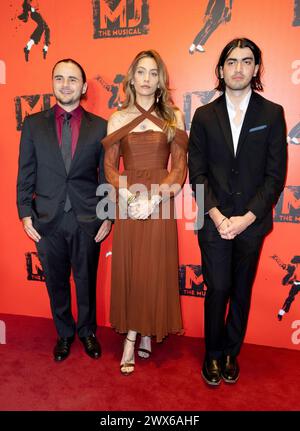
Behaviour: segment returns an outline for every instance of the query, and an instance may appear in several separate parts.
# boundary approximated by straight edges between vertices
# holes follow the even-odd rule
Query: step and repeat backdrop
[[[266,238],[254,287],[246,342],[295,349],[300,349],[300,111],[300,0],[33,0],[11,0],[3,3],[1,10],[0,46],[1,186],[1,254],[0,313],[7,313],[51,317],[43,272],[34,245],[25,235],[16,211],[16,182],[19,140],[25,116],[50,107],[55,103],[51,87],[51,73],[53,65],[60,59],[70,57],[82,64],[88,76],[88,97],[82,104],[88,110],[107,119],[122,103],[122,80],[133,57],[141,50],[152,48],[160,53],[168,67],[175,102],[185,114],[186,126],[188,132],[195,108],[211,101],[219,95],[214,89],[216,83],[214,69],[222,49],[232,38],[244,36],[254,40],[263,51],[264,69],[264,96],[284,106],[288,131],[289,169],[285,188],[274,211],[274,228],[272,233]],[[196,236],[192,229],[187,229],[193,220],[178,220],[180,256],[179,280],[185,335],[203,337],[203,306],[206,289],[203,283],[200,255]],[[109,325],[109,312],[112,233],[102,244],[99,269],[97,299],[99,325]],[[281,309],[286,312],[282,316],[278,314]],[[194,49],[194,45],[200,45],[201,49]]]

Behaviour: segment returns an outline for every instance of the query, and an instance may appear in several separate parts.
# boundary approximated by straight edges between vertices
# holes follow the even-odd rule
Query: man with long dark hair
[[[195,193],[197,184],[204,184],[204,205],[205,219],[203,228],[197,232],[202,258],[203,275],[207,290],[205,301],[205,338],[206,352],[201,375],[209,385],[219,385],[222,377],[226,383],[235,383],[239,377],[239,366],[237,360],[245,335],[250,306],[251,292],[262,246],[265,235],[272,229],[272,209],[283,190],[286,172],[287,150],[285,121],[282,107],[263,98],[255,91],[262,91],[261,74],[262,63],[261,52],[256,44],[245,38],[237,38],[227,44],[221,54],[216,69],[218,84],[216,89],[224,93],[211,103],[197,109],[192,122],[189,149],[190,182]]]

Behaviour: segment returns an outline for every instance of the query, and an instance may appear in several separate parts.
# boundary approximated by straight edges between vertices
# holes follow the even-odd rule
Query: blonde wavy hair
[[[152,49],[149,50],[145,50],[138,53],[132,62],[123,81],[123,89],[126,98],[122,105],[122,109],[133,106],[136,100],[136,96],[134,87],[131,83],[140,60],[147,57],[153,58],[157,65],[159,81],[159,88],[157,88],[155,95],[155,111],[158,116],[164,120],[165,120],[163,129],[166,133],[170,142],[174,138],[176,131],[176,117],[175,112],[178,108],[175,106],[171,97],[171,92],[169,86],[169,75],[166,66],[158,52]]]

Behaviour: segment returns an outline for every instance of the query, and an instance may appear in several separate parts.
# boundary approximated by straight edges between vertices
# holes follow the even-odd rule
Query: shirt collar
[[[247,108],[252,92],[251,88],[249,91],[243,99],[240,104],[239,107],[244,113]],[[230,99],[226,91],[225,90],[226,103],[229,109],[235,110],[236,109],[234,105]]]
[[[82,115],[83,111],[83,109],[81,105],[79,105],[79,106],[69,113],[74,117],[77,119],[80,119]],[[57,104],[54,106],[55,116],[57,120],[60,116],[63,116],[66,112],[64,109]]]

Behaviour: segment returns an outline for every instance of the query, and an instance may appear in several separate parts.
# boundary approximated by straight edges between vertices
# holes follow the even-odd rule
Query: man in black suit
[[[209,385],[219,385],[222,377],[227,383],[235,383],[239,377],[239,367],[237,359],[245,335],[250,305],[251,292],[264,237],[272,228],[272,209],[283,190],[286,172],[287,153],[285,120],[282,107],[265,99],[253,90],[263,90],[260,79],[261,67],[261,51],[251,40],[244,39],[235,39],[226,45],[221,54],[216,70],[217,77],[219,81],[217,89],[225,93],[211,103],[197,109],[194,115],[190,132],[189,161],[190,182],[197,199],[197,185],[204,185],[204,226],[198,233],[198,239],[201,252],[204,280],[207,287],[205,302],[205,338],[206,352],[201,375]]]
[[[101,141],[106,134],[106,124],[105,120],[84,110],[80,104],[81,97],[87,92],[86,74],[80,64],[70,58],[57,62],[52,71],[53,89],[57,104],[51,109],[31,115],[25,118],[21,137],[17,189],[17,200],[19,216],[22,221],[25,232],[35,243],[45,274],[52,314],[58,335],[58,339],[54,349],[54,360],[61,361],[68,357],[71,344],[74,340],[76,330],[87,354],[96,360],[101,354],[101,348],[96,336],[96,282],[100,243],[109,232],[111,225],[109,220],[99,220],[96,215],[96,207],[99,199],[96,195],[96,190],[99,184],[105,183],[103,164],[103,150]],[[78,319],[76,324],[72,315],[71,305],[70,280],[71,268],[76,287]]]

